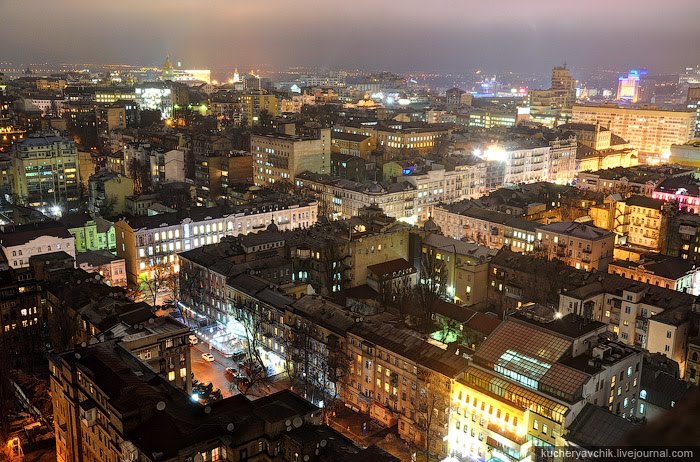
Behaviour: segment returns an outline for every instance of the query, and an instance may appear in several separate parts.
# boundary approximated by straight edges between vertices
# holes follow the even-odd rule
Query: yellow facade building
[[[695,113],[691,112],[659,110],[655,108],[641,109],[625,108],[611,105],[597,106],[588,106],[574,105],[572,111],[572,119],[573,123],[598,124],[606,128],[629,142],[630,146],[641,153],[648,154],[661,155],[670,150],[672,144],[682,144],[691,139],[694,133]]]

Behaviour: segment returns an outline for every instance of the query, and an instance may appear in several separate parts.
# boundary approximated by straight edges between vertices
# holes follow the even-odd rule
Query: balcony
[[[90,399],[86,399],[79,404],[79,414],[81,422],[87,427],[93,426],[96,422],[97,413],[97,409],[96,405],[94,401]]]
[[[519,446],[525,443],[527,439],[526,435],[519,436],[513,431],[507,428],[507,426],[502,427],[490,422],[487,426],[488,430],[505,438]],[[497,447],[504,447],[490,437],[488,439],[494,441]],[[492,445],[490,442],[487,444]]]
[[[588,248],[585,248],[581,251],[585,254],[590,254],[592,253],[592,249]]]

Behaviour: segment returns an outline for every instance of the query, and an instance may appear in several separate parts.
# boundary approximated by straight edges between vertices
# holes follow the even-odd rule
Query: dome
[[[370,185],[367,190],[370,193],[382,193],[383,191],[383,187],[379,184],[376,182],[372,182],[374,183]]]
[[[432,217],[429,217],[426,221],[423,226],[423,228],[426,232],[433,233],[440,233],[440,228],[432,219]]]
[[[273,219],[269,225],[266,227],[267,231],[275,232],[279,231],[279,229],[277,225],[275,224],[274,219]]]

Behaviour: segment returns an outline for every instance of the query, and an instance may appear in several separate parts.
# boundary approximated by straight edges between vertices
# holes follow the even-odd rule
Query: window
[[[639,395],[640,399],[646,399],[647,395],[647,394],[646,390],[641,390]]]
[[[548,428],[546,424],[543,424],[542,429],[542,433],[546,435],[548,434]]]
[[[170,381],[174,381],[175,379],[175,373],[174,371],[170,371],[169,373],[168,371],[168,380]]]
[[[539,428],[539,423],[537,419],[536,418],[533,422],[533,429],[538,430]]]

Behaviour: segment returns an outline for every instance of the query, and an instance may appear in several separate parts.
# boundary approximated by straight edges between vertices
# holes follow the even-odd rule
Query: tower
[[[168,80],[172,81],[174,77],[173,67],[170,58],[169,53],[166,57],[165,62],[162,68],[162,77],[161,77],[163,81],[168,81]]]

